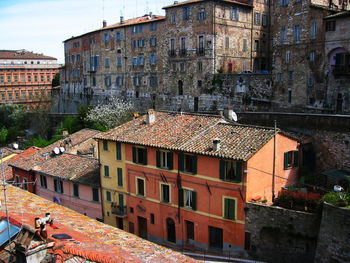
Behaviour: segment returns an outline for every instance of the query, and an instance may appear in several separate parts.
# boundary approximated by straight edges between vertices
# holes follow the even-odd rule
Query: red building
[[[24,104],[28,106],[31,105],[46,104],[51,100],[52,80],[58,71],[59,65],[55,58],[23,50],[0,50],[0,104],[9,103]]]
[[[125,166],[123,174],[127,189],[122,205],[127,205],[128,230],[144,238],[159,242],[167,242],[179,245],[188,245],[203,249],[218,249],[222,251],[239,251],[244,247],[245,241],[249,241],[249,234],[245,232],[245,202],[254,199],[266,200],[270,203],[281,187],[296,183],[298,162],[298,142],[278,130],[271,128],[243,125],[238,124],[218,116],[198,115],[182,113],[172,113],[156,112],[152,110],[145,116],[122,125],[97,137],[100,143],[101,178],[104,203],[113,202],[111,198],[111,186],[105,187],[103,181],[109,179],[109,171],[117,170],[104,155],[108,155],[108,148],[114,143],[121,153],[114,163],[123,162]],[[120,194],[120,189],[115,188],[115,192]],[[106,208],[105,216],[110,215]],[[101,150],[103,144],[105,151]]]

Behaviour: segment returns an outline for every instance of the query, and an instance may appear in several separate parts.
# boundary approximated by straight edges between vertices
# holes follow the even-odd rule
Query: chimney
[[[224,109],[224,116],[226,119],[233,120],[232,114],[233,112],[233,106],[225,106]]]
[[[220,138],[217,138],[213,139],[213,150],[215,151],[219,151],[221,146],[221,140]]]
[[[153,109],[149,109],[147,113],[146,119],[146,123],[149,124],[153,124],[155,121],[155,111]]]
[[[124,17],[122,16],[120,16],[120,24],[123,24],[124,22]]]
[[[103,27],[104,29],[107,25],[107,21],[105,20],[103,20]]]

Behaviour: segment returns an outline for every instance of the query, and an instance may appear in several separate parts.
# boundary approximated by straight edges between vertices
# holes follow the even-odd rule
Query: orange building
[[[118,206],[128,207],[122,217],[129,223],[122,225],[133,233],[156,242],[168,242],[173,244],[194,246],[205,250],[238,251],[243,249],[245,242],[249,242],[249,233],[245,233],[245,202],[254,199],[266,199],[269,203],[280,189],[295,182],[297,178],[298,156],[298,142],[279,131],[272,128],[242,125],[233,122],[220,116],[198,115],[183,113],[167,113],[150,110],[147,115],[129,122],[103,134],[98,134],[101,169],[101,176],[105,222],[115,225],[119,216],[110,212],[113,203],[124,202]],[[111,177],[110,172],[118,169],[122,163],[124,168],[120,171],[126,190],[120,191],[115,183],[106,183]],[[114,156],[114,161],[109,158],[109,151],[113,151]],[[116,155],[114,149],[118,149]]]
[[[30,105],[46,104],[51,100],[52,80],[58,71],[59,65],[56,59],[52,57],[45,56],[41,54],[37,54],[23,50],[0,50],[0,104],[11,103]]]

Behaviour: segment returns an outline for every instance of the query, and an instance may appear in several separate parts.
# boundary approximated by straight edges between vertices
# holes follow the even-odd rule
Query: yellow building
[[[127,186],[125,160],[125,146],[121,143],[103,140],[98,140],[99,154],[99,158],[101,166],[100,170],[102,198],[103,214],[105,223],[128,231],[128,226],[126,205],[127,193]]]

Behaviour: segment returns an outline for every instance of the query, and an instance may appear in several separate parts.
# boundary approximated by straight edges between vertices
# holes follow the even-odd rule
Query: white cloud
[[[1,49],[25,49],[51,56],[58,58],[60,62],[64,62],[63,60],[64,54],[62,41],[75,35],[79,35],[95,29],[101,28],[103,19],[107,20],[108,24],[112,24],[118,22],[121,14],[127,19],[133,17],[142,15],[150,11],[156,14],[164,14],[161,8],[166,5],[171,4],[173,0],[151,0],[147,1],[141,0],[40,0],[31,0],[0,9],[0,37]]]

